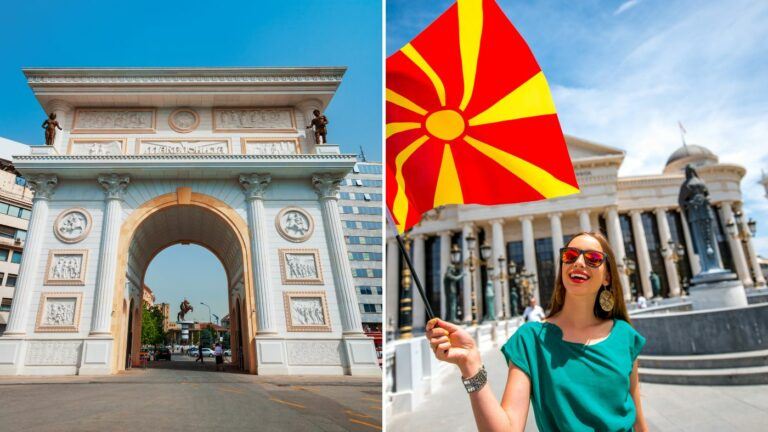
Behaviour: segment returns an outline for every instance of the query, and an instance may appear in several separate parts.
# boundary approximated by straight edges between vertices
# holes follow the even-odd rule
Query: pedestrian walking
[[[204,359],[202,350],[203,348],[202,343],[200,343],[198,347],[197,360],[196,358],[195,362],[200,361],[202,365],[204,363]]]
[[[426,324],[427,335],[436,359],[458,365],[472,406],[477,428],[483,431],[523,431],[532,404],[538,429],[544,431],[568,431],[585,430],[646,432],[648,427],[642,412],[637,358],[646,339],[633,329],[627,312],[614,253],[606,238],[598,232],[576,234],[560,252],[560,261],[551,302],[551,309],[542,323],[530,319],[517,330],[501,349],[509,366],[506,385],[500,405],[487,382],[488,378],[478,347],[470,333],[455,324],[435,318]]]
[[[217,372],[221,369],[223,372],[223,351],[222,347],[220,343],[216,343],[214,351],[216,367]]]

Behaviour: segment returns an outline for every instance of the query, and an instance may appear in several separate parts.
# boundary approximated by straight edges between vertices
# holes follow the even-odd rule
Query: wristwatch
[[[487,382],[487,373],[484,364],[475,376],[468,378],[462,378],[462,381],[468,393],[476,392],[480,390],[484,387]]]

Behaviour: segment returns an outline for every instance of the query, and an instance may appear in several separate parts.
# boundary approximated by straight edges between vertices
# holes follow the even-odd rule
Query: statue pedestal
[[[181,329],[181,344],[183,345],[187,345],[191,342],[190,341],[189,329],[192,324],[194,324],[194,321],[188,321],[184,320],[186,321],[177,321]]]
[[[694,310],[702,310],[735,307],[744,307],[748,305],[746,293],[742,284],[735,273],[725,270],[719,269],[717,270],[698,274],[691,280],[692,285],[689,289],[689,293],[692,304]]]

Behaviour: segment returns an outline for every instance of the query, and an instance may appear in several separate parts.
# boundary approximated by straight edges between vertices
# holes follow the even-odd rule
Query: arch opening
[[[179,204],[174,193],[153,199],[141,206],[125,221],[121,230],[116,290],[120,293],[114,297],[121,302],[130,299],[137,314],[125,313],[118,319],[113,320],[113,333],[117,342],[114,370],[122,370],[129,364],[140,364],[139,352],[141,347],[141,299],[147,271],[154,258],[165,249],[177,244],[192,244],[200,246],[211,252],[222,265],[226,278],[228,312],[231,319],[231,340],[237,336],[238,343],[232,342],[232,360],[244,371],[256,374],[254,336],[255,332],[255,315],[252,298],[250,294],[251,278],[249,270],[250,256],[247,227],[244,222],[234,210],[212,197],[193,193],[190,203]],[[169,304],[169,322],[176,322],[177,304]],[[234,318],[238,317],[236,331]],[[190,271],[187,267],[177,271]]]

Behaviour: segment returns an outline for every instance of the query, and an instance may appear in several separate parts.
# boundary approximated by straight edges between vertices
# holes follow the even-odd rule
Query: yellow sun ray
[[[460,105],[461,111],[465,110],[471,99],[473,93],[483,25],[483,11],[482,0],[458,0],[458,16],[460,49],[464,87],[464,93]]]
[[[421,127],[421,123],[415,122],[395,122],[391,123],[386,123],[386,137],[387,139],[391,136],[398,133],[419,128]]]
[[[518,177],[546,198],[553,198],[578,193],[579,189],[572,186],[558,179],[545,170],[529,162],[480,141],[469,136],[465,136],[463,140],[474,148],[501,165],[510,172]]]
[[[405,180],[403,176],[402,169],[404,164],[416,150],[417,150],[430,138],[424,135],[410,144],[397,155],[395,161],[395,170],[396,168],[395,178],[397,186],[397,190],[393,205],[393,215],[396,220],[398,231],[403,233],[408,212],[409,204],[405,189]]]
[[[468,122],[470,126],[475,126],[493,123],[557,113],[544,73],[539,72],[523,84],[505,96],[483,112],[475,116]]]
[[[386,100],[422,116],[428,112],[426,110],[410,100],[403,96],[389,89],[386,89]]]
[[[462,190],[457,171],[450,144],[445,143],[444,149],[434,197],[434,207],[451,204],[462,204],[464,203]]]
[[[445,106],[446,102],[445,89],[442,81],[439,76],[422,56],[409,42],[400,51],[407,57],[429,78],[433,85],[440,101],[441,106]]]

